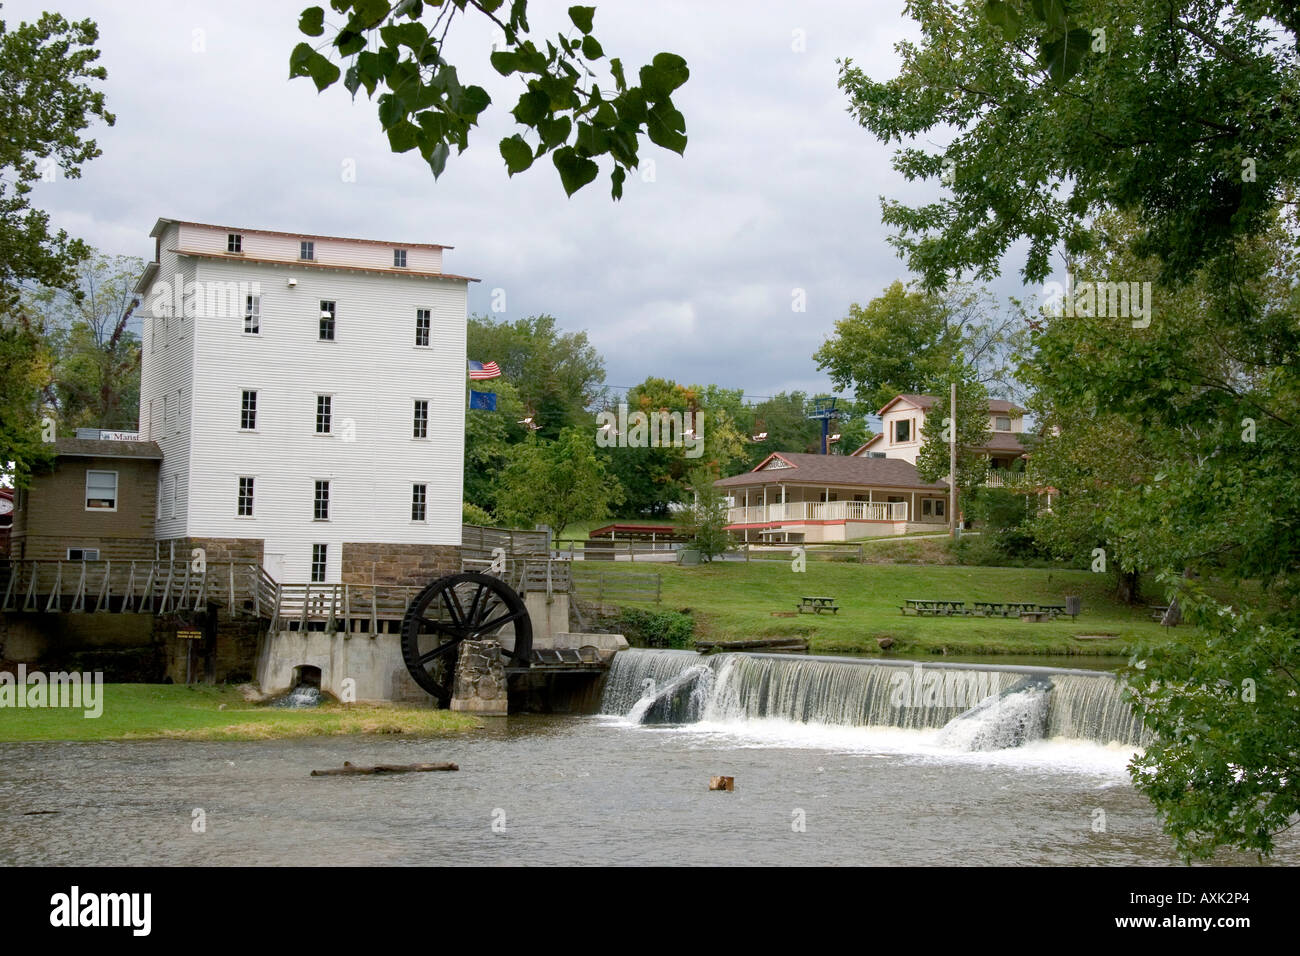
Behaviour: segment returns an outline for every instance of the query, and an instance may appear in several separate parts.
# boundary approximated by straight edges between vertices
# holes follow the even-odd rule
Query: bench
[[[829,611],[836,614],[840,610],[833,597],[819,596],[804,596],[796,609],[801,613],[807,612],[820,614],[824,611]]]

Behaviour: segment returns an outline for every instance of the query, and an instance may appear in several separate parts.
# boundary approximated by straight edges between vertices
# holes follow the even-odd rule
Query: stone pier
[[[501,653],[501,645],[495,640],[464,641],[460,648],[450,709],[485,716],[506,716],[508,712],[508,697],[505,671]]]

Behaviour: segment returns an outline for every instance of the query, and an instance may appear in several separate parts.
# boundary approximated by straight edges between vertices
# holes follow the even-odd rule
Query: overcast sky
[[[507,111],[519,94],[519,80],[500,78],[487,62],[494,36],[480,16],[458,20],[448,47],[463,82],[483,85],[494,99],[466,154],[452,157],[437,183],[417,152],[394,156],[364,94],[354,104],[340,85],[318,96],[309,79],[286,80],[288,53],[301,38],[295,24],[306,0],[247,0],[91,2],[7,0],[0,15],[8,23],[37,18],[44,7],[99,23],[107,102],[118,124],[93,130],[105,155],[87,165],[81,179],[39,185],[33,199],[61,227],[108,253],[152,256],[148,232],[159,216],[246,227],[451,245],[444,268],[483,279],[471,288],[470,312],[489,313],[493,289],[505,290],[506,319],[551,312],[565,330],[585,329],[604,357],[610,385],[629,386],[651,375],[744,389],[751,396],[830,387],[810,357],[853,301],[865,303],[908,272],[885,241],[879,196],[922,201],[936,188],[907,183],[890,167],[891,152],[852,120],[836,83],[836,58],[849,57],[882,80],[897,71],[894,43],[917,32],[902,14],[903,0],[820,0],[800,3],[596,0],[595,32],[608,54],[621,56],[630,71],[664,49],[686,57],[692,78],[673,98],[686,117],[689,142],[684,158],[646,143],[641,156],[653,161],[653,182],[630,176],[622,202],[609,198],[607,173],[569,200],[548,160],[510,180],[495,145],[514,129]],[[567,27],[566,3],[533,0],[529,8],[534,33],[545,37]],[[806,313],[791,311],[795,289],[806,290]],[[1006,278],[996,291],[1017,292],[1018,282]],[[355,164],[355,183],[341,175],[348,160]]]

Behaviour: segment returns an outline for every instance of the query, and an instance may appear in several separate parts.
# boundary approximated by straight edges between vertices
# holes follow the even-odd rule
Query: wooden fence
[[[641,573],[614,571],[605,572],[579,563],[572,566],[573,595],[580,600],[597,603],[628,601],[643,603],[660,603],[662,596],[662,576],[657,573]]]

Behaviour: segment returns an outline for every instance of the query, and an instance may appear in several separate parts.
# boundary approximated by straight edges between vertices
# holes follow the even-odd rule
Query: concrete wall
[[[355,701],[398,701],[434,705],[434,699],[411,679],[402,660],[399,635],[349,635],[342,632],[282,631],[261,637],[255,680],[264,693],[277,694],[290,690],[295,684],[295,669],[304,665],[320,668],[322,690],[339,698],[343,696],[345,678],[355,680]]]

